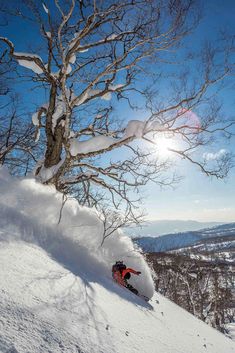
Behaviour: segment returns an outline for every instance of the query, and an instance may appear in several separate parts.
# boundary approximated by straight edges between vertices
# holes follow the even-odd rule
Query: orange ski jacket
[[[126,286],[127,284],[127,282],[124,277],[125,277],[125,276],[128,272],[131,273],[138,275],[141,273],[138,271],[136,271],[131,268],[127,268],[123,270],[121,271],[123,272],[118,271],[114,272],[114,274],[113,275],[116,282],[123,286]]]

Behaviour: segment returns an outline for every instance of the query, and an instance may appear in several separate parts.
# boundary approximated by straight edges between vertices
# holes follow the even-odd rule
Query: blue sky
[[[150,184],[145,188],[143,195],[144,200],[143,203],[148,213],[148,218],[154,220],[171,219],[209,221],[230,222],[235,221],[235,168],[232,169],[227,179],[223,180],[213,179],[202,174],[197,167],[188,163],[179,162],[176,171],[185,177],[173,190],[172,188],[159,190],[157,186]],[[215,41],[219,28],[226,29],[235,35],[235,2],[232,0],[208,0],[204,2],[204,17],[201,23],[191,41],[193,47],[199,45],[203,39],[208,38]],[[234,84],[232,80],[230,86],[221,93],[224,103],[223,109],[225,114],[234,117],[235,113],[235,107]],[[234,152],[235,150],[235,136],[230,141],[224,142],[220,141],[213,152],[219,152],[222,148]],[[207,152],[211,152],[210,146]],[[232,130],[235,134],[235,129]]]
[[[167,189],[159,190],[156,186],[152,185],[146,186],[145,195],[146,195],[144,203],[149,215],[149,219],[155,220],[172,219],[206,221],[230,222],[235,221],[235,170],[231,171],[230,175],[227,180],[217,180],[209,178],[199,172],[194,166],[187,164],[183,170],[181,169],[185,177],[184,178],[175,189]]]
[[[179,162],[176,171],[185,178],[173,189],[166,189],[160,190],[158,186],[150,184],[144,188],[142,194],[144,198],[143,205],[147,212],[149,219],[182,219],[180,220],[191,219],[201,221],[217,221],[226,222],[235,221],[235,168],[231,171],[229,177],[225,180],[217,180],[209,178],[201,174],[197,167],[184,162]],[[195,48],[198,46],[203,39],[208,38],[215,41],[219,28],[224,28],[229,30],[230,32],[235,33],[235,1],[231,0],[208,0],[204,2],[204,17],[196,32],[188,44]],[[40,44],[40,35],[35,26],[33,30],[31,24],[27,23],[23,25],[19,19],[15,19],[9,23],[9,26],[1,28],[1,34],[6,36],[14,42],[16,51],[29,51],[28,44],[34,42],[38,47]],[[224,113],[234,117],[235,100],[233,83],[231,79],[231,85],[222,94],[224,101]],[[36,90],[24,97],[24,100],[33,112],[34,106],[40,102],[45,102],[46,98]],[[227,143],[220,141],[212,153],[218,152],[222,149],[233,151],[235,150],[235,138],[234,137]],[[124,116],[128,119],[136,118],[136,116],[128,116],[128,112],[124,112]],[[19,89],[26,89],[26,85],[20,84]],[[208,152],[212,152],[208,146]],[[141,118],[140,112],[138,117]],[[31,83],[27,85],[31,87]]]

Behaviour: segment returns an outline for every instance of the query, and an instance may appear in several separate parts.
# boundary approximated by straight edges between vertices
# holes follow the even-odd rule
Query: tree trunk
[[[56,102],[57,86],[54,84],[52,84],[50,93],[50,97],[48,110],[46,120],[46,132],[47,144],[45,156],[44,167],[49,168],[58,164],[61,160],[62,149],[63,145],[63,141],[64,127],[60,125],[58,121],[57,120],[57,124],[54,128],[54,132],[53,129],[53,115],[55,111],[56,106]]]
[[[55,128],[54,135],[51,130],[47,135],[47,147],[45,156],[44,167],[49,168],[58,164],[61,160],[62,149],[63,145],[63,141],[64,127],[60,125]]]

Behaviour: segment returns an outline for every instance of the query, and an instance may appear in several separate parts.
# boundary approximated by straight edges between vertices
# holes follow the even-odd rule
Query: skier
[[[142,273],[139,271],[135,271],[134,269],[130,268],[126,268],[126,265],[122,263],[124,262],[122,261],[118,261],[113,265],[112,270],[112,275],[114,280],[119,284],[125,287],[134,293],[134,294],[138,295],[138,290],[134,288],[131,284],[127,283],[130,278],[132,273],[136,275],[140,275]]]

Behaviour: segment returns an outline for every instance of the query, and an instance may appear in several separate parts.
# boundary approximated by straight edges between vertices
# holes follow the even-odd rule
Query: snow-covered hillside
[[[108,278],[101,275],[97,277],[84,273],[78,276],[63,267],[38,246],[20,241],[2,242],[0,250],[1,281],[0,306],[0,352],[7,352],[33,352],[100,353],[108,353],[112,352],[129,353],[137,352],[144,353],[200,353],[204,352],[219,353],[230,353],[235,352],[235,344],[230,340],[156,293],[148,305],[133,294],[117,286]]]
[[[114,262],[119,259],[123,260],[131,267],[136,268],[142,272],[142,276],[133,279],[133,283],[142,293],[148,297],[152,297],[154,290],[154,285],[150,271],[144,259],[135,249],[131,240],[121,232],[114,233],[113,236],[106,239],[103,246],[101,246],[103,235],[103,224],[99,219],[95,210],[79,206],[76,200],[70,199],[65,203],[62,210],[63,199],[61,193],[56,192],[55,188],[51,186],[45,186],[37,182],[32,178],[26,178],[19,180],[10,177],[6,170],[0,168],[0,209],[1,213],[0,222],[0,240],[8,241],[21,240],[38,245],[51,255],[58,262],[78,275],[84,273],[92,273],[98,276],[101,272],[103,276],[110,277],[110,270]]]
[[[162,236],[160,235],[191,231],[197,231],[202,229],[214,227],[222,224],[222,222],[202,222],[191,220],[149,220],[149,221],[140,226],[127,227],[126,231],[132,238],[153,237]]]
[[[191,246],[198,244],[203,244],[205,243],[209,244],[210,240],[215,243],[217,237],[218,241],[220,237],[223,243],[225,243],[227,238],[230,240],[227,243],[227,247],[231,247],[235,238],[235,223],[231,223],[197,231],[193,231],[163,235],[159,237],[148,237],[136,238],[135,241],[144,251],[149,252],[161,252],[179,249]]]
[[[32,179],[13,180],[4,170],[0,170],[0,284],[0,352],[23,353],[63,352],[68,353],[132,353],[136,352],[147,353],[235,353],[235,344],[223,335],[211,328],[166,299],[153,292],[153,283],[150,271],[145,261],[140,254],[136,252],[129,238],[118,232],[100,247],[102,236],[102,225],[94,211],[81,207],[73,200],[69,200],[64,206],[61,222],[57,225],[60,213],[61,195],[52,188],[39,185]],[[114,283],[111,278],[110,267],[115,259],[121,259],[142,272],[142,276],[136,278],[134,284],[143,294],[153,297],[148,304],[132,293]]]

